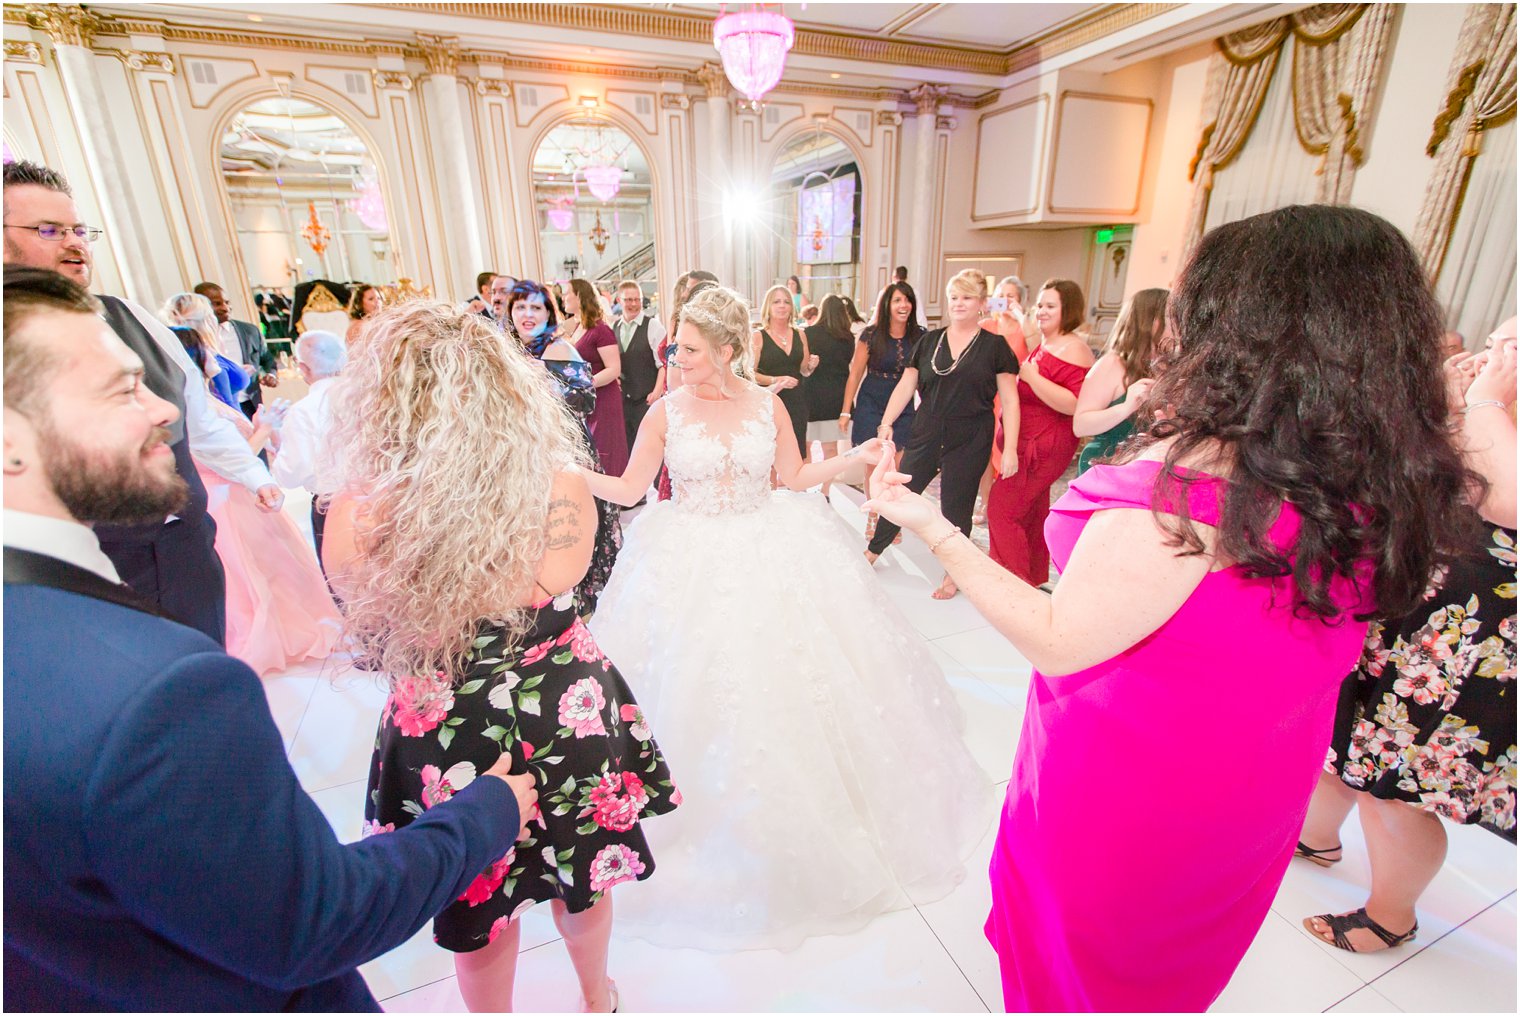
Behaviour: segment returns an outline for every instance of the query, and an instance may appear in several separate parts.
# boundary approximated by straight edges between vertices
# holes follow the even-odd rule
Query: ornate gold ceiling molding
[[[103,26],[103,19],[78,4],[30,4],[25,7],[23,14],[24,22],[33,28],[44,32],[57,44],[89,47]]]
[[[41,49],[35,42],[5,41],[4,46],[4,57],[7,62],[30,64],[40,64],[44,63]]]
[[[1183,5],[1172,3],[1128,4],[1109,4],[1061,24],[1040,35],[1006,49],[888,39],[872,34],[797,27],[792,53],[840,60],[863,61],[1001,76],[1036,64]],[[398,8],[432,14],[586,31],[601,34],[626,35],[711,45],[712,17],[629,5],[583,3],[415,2],[383,4],[388,9]]]

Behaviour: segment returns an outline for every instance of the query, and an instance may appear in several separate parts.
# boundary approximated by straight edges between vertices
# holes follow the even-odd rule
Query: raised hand
[[[285,497],[283,491],[277,484],[267,484],[258,488],[256,495],[258,507],[264,512],[269,513],[277,512],[282,508]]]
[[[1479,364],[1476,360],[1476,354],[1464,351],[1447,358],[1443,364],[1443,376],[1445,381],[1448,404],[1452,410],[1460,409],[1464,403],[1467,390],[1477,375]]]
[[[896,447],[889,441],[883,441],[882,454],[873,471],[868,489],[875,491],[875,495],[863,504],[866,511],[874,511],[894,523],[917,532],[943,518],[933,503],[908,489],[906,485],[911,477],[892,468]]]
[[[1132,413],[1148,395],[1155,383],[1155,378],[1141,378],[1129,386],[1127,390],[1124,404]]]
[[[1476,376],[1466,388],[1466,401],[1469,405],[1479,402],[1496,401],[1508,406],[1516,401],[1516,340],[1511,338],[1496,344],[1485,356]]]
[[[890,442],[885,442],[880,438],[872,438],[844,453],[844,458],[863,458],[867,463],[878,464],[888,457],[886,450]]]

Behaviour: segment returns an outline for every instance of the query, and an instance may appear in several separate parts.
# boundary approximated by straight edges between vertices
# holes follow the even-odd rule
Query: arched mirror
[[[655,295],[655,237],[651,170],[643,150],[624,130],[604,119],[589,114],[558,124],[546,134],[533,155],[532,170],[534,204],[539,223],[543,271],[549,280],[589,279],[601,290],[627,278],[640,282],[647,296]]]
[[[778,153],[770,175],[771,206],[777,218],[772,231],[773,249],[771,268],[776,282],[797,275],[809,302],[816,304],[828,293],[837,293],[861,302],[861,247],[862,179],[854,153],[839,137],[819,127],[794,137]]]
[[[343,329],[341,301],[349,283],[393,284],[397,276],[386,206],[375,162],[363,141],[344,120],[326,108],[298,98],[279,97],[252,102],[234,115],[220,142],[221,165],[247,279],[271,337],[278,337],[303,316],[301,307],[290,307],[293,294],[300,305],[313,290],[319,305],[312,310],[332,318],[340,335]]]

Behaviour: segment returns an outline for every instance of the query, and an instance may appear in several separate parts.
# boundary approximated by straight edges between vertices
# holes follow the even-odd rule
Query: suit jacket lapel
[[[112,603],[155,616],[164,617],[155,605],[127,586],[112,583],[90,571],[53,557],[5,546],[3,553],[4,585],[35,585],[48,587]]]

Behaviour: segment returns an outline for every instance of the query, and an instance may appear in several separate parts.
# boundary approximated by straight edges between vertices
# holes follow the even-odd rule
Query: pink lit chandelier
[[[574,213],[574,197],[568,195],[561,197],[549,199],[547,215],[550,225],[555,229],[563,232],[570,230],[573,223]]]
[[[794,41],[793,22],[783,14],[764,10],[753,4],[750,9],[721,15],[714,24],[714,44],[720,55],[725,73],[736,89],[753,102],[758,102],[777,85],[784,71],[786,56]]]
[[[593,195],[603,202],[611,201],[619,192],[623,170],[618,166],[609,164],[585,165],[582,172]]]
[[[350,207],[364,225],[371,230],[382,233],[388,231],[388,219],[380,186],[377,178],[373,172],[366,171],[362,176],[358,189],[358,196],[350,202]]]

